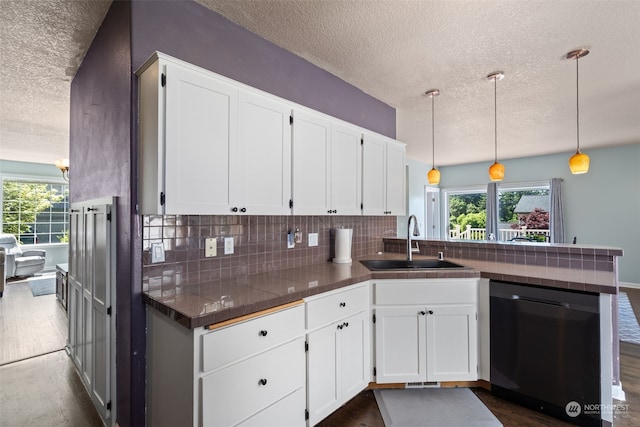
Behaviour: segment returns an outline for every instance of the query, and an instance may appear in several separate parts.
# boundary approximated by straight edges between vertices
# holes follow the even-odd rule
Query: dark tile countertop
[[[372,279],[400,279],[485,277],[490,279],[510,281],[538,286],[545,286],[599,293],[617,293],[616,272],[588,271],[579,269],[525,265],[453,258],[447,260],[463,265],[465,269],[444,269],[413,271],[370,271],[355,259],[351,265],[325,263],[193,285],[166,284],[158,289],[151,289],[143,293],[144,302],[190,329],[221,322],[271,308],[317,294]],[[404,259],[405,255],[397,253],[385,253],[362,257],[361,259]],[[414,259],[428,259],[433,257],[414,256]]]

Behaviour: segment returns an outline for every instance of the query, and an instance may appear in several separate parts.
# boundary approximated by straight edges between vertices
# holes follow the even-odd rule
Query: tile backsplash
[[[333,256],[333,228],[353,228],[352,258],[383,250],[383,238],[396,237],[396,217],[364,216],[272,216],[168,215],[162,216],[150,215],[142,217],[143,229],[143,285],[146,291],[151,281],[161,281],[163,285],[177,284],[185,285],[328,262]],[[152,264],[149,250],[151,243],[163,243],[165,251],[165,262]],[[209,237],[217,237],[217,257],[205,258],[205,239]],[[297,243],[293,249],[287,249],[287,232],[298,228],[302,234],[302,243]],[[234,237],[234,254],[224,255],[224,237]],[[308,247],[308,233],[318,233],[318,246]]]

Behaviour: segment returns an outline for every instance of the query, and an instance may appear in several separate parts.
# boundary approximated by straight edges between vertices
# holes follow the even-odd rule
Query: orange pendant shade
[[[578,151],[569,159],[569,164],[570,170],[572,174],[583,174],[588,172],[590,163],[590,159],[589,156]]]
[[[438,170],[434,167],[429,171],[427,175],[429,184],[439,184],[440,180],[440,171]]]
[[[502,181],[504,178],[505,169],[503,165],[500,163],[496,162],[490,166],[489,171],[489,176],[492,182],[493,181]]]

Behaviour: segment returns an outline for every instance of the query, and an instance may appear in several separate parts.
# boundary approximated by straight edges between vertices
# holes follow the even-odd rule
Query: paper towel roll
[[[350,263],[352,262],[351,256],[352,234],[352,229],[335,229],[335,256],[332,262],[341,264]]]

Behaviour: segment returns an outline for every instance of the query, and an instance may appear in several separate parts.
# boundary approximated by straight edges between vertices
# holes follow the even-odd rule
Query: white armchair
[[[43,270],[45,265],[46,251],[37,249],[33,250],[27,250],[23,251],[21,247],[18,243],[14,235],[2,233],[0,236],[0,247],[6,248],[5,249],[4,277],[8,278],[12,277],[29,276]]]

